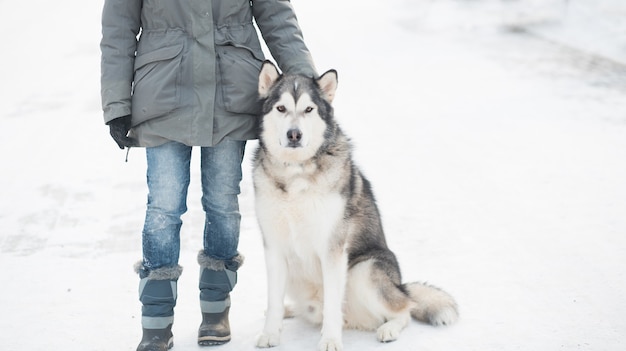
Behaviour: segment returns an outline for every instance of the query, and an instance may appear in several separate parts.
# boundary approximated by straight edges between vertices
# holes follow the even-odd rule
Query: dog
[[[258,144],[253,163],[253,178],[256,212],[263,238],[268,281],[268,304],[264,328],[255,345],[261,348],[279,346],[283,317],[301,316],[322,326],[322,335],[317,350],[326,351],[342,350],[342,331],[344,327],[365,330],[376,330],[378,341],[385,342],[395,341],[412,318],[435,325],[449,325],[458,319],[458,307],[452,296],[440,289],[423,283],[402,283],[400,269],[394,253],[388,248],[371,185],[352,160],[351,142],[335,121],[332,103],[338,83],[336,70],[330,70],[316,79],[298,75],[281,74],[272,62],[266,61],[262,67],[259,78],[259,95],[263,102]],[[293,305],[285,308],[285,295],[293,299]]]

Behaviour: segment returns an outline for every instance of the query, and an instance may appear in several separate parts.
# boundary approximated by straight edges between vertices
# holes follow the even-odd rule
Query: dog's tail
[[[414,319],[434,325],[448,325],[452,324],[457,320],[459,316],[457,303],[451,295],[439,288],[425,283],[417,282],[404,284],[404,288],[416,305],[411,311],[411,315]]]

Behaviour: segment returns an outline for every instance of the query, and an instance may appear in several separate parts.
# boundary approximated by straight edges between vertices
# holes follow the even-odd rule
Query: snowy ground
[[[320,72],[333,67],[339,71],[340,83],[335,114],[355,142],[358,161],[375,186],[390,246],[397,252],[406,280],[425,280],[449,290],[459,301],[462,319],[454,326],[439,329],[413,322],[396,343],[378,344],[372,333],[346,331],[345,350],[626,350],[626,69],[623,61],[626,5],[620,0],[490,0],[406,0],[343,2],[332,0],[293,0]],[[103,127],[99,103],[99,41],[101,0],[34,1],[24,2],[0,1],[0,29],[3,38],[0,158],[5,167],[0,177],[0,263],[4,288],[0,294],[0,344],[4,350],[134,350],[140,337],[140,307],[137,297],[137,279],[130,266],[140,258],[140,237],[145,201],[144,151],[132,149],[128,164]],[[262,327],[265,304],[265,274],[260,238],[254,215],[249,160],[240,203],[243,216],[240,250],[248,257],[233,296],[232,318],[233,341],[218,350],[253,350],[254,337]],[[175,328],[176,350],[196,350],[195,335],[199,320],[195,255],[200,246],[203,221],[197,175],[193,180],[182,238],[182,264],[186,269],[180,281]],[[315,350],[319,329],[298,320],[286,321],[281,350]]]

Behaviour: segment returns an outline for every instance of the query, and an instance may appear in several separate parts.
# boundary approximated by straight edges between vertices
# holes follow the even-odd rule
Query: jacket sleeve
[[[298,23],[294,10],[289,0],[253,0],[253,14],[265,42],[281,70],[287,73],[296,74],[303,74],[312,77],[318,76],[310,53],[304,42],[303,35]]]
[[[105,123],[115,118],[131,114],[131,96],[135,55],[137,44],[137,36],[140,30],[141,22],[140,18],[142,5],[142,0],[105,0],[102,16],[101,63],[101,97]]]

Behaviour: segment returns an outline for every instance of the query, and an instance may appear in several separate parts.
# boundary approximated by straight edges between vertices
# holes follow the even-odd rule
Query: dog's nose
[[[298,129],[289,129],[287,133],[287,138],[290,143],[298,142],[301,140],[302,136],[302,132]]]

